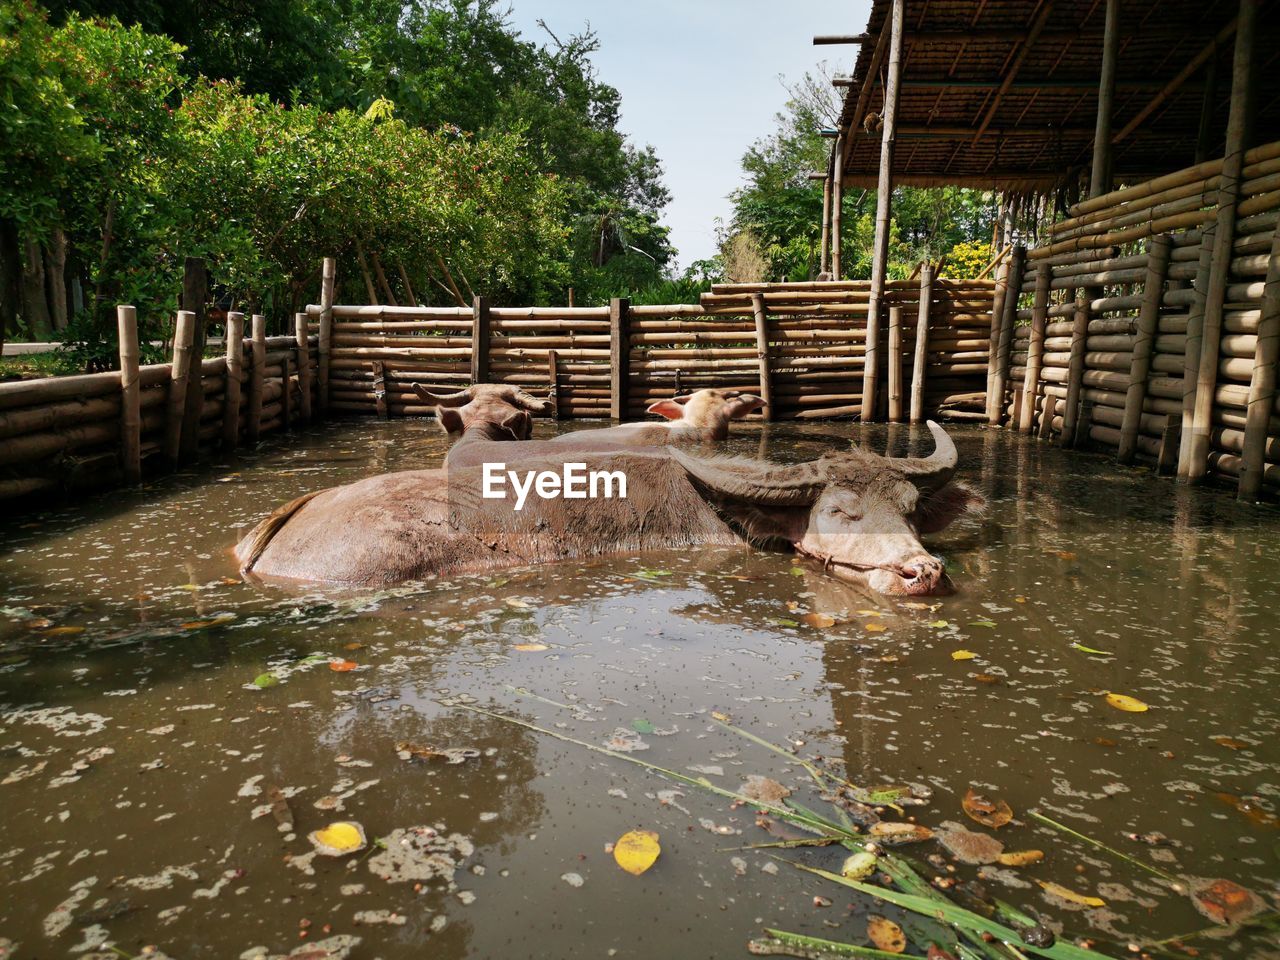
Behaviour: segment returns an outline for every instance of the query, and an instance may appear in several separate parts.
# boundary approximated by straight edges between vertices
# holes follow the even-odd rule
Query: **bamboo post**
[[[924,417],[924,399],[926,382],[928,350],[930,335],[930,320],[933,274],[930,266],[926,263],[920,271],[919,305],[916,330],[909,416],[911,423],[920,423]]]
[[[1090,442],[1090,435],[1093,419],[1094,401],[1086,398],[1081,401],[1079,414],[1075,427],[1075,434],[1072,441],[1072,448],[1079,450],[1087,448]]]
[[[989,425],[998,425],[1003,421],[1006,404],[1005,396],[1008,382],[1013,334],[1017,319],[1017,308],[1026,259],[1026,246],[1018,245],[1013,250],[1010,261],[1007,291],[1004,301],[997,348],[996,374],[988,416]]]
[[[302,312],[295,315],[295,337],[297,344],[297,358],[300,401],[299,409],[301,422],[305,424],[312,420],[311,366],[307,325],[307,314]]]
[[[164,449],[165,456],[172,466],[177,466],[181,456],[181,439],[185,412],[190,363],[196,324],[196,314],[191,311],[182,310],[177,313],[170,378]]]
[[[225,345],[226,371],[222,432],[224,452],[238,447],[240,436],[240,416],[242,395],[244,350],[243,341],[244,315],[238,312],[227,313]]]
[[[322,414],[327,411],[330,402],[329,385],[334,297],[336,278],[336,259],[332,257],[325,257],[322,264],[321,311],[319,321],[317,375],[319,408]]]
[[[1120,34],[1119,27],[1119,0],[1106,0],[1104,20],[1104,35],[1090,181],[1089,197],[1095,197],[1110,192],[1112,180],[1112,139],[1111,130],[1117,60]]]
[[[292,355],[286,351],[281,364],[281,411],[282,429],[287,430],[291,429],[292,415],[292,399],[291,395],[292,379]]]
[[[831,228],[830,277],[833,281],[842,279],[842,225],[843,203],[843,157],[845,134],[839,133],[835,142],[832,162],[833,180],[831,191]]]
[[[879,314],[885,286],[891,215],[893,180],[892,170],[896,132],[896,116],[900,82],[905,0],[892,0],[889,50],[882,119],[881,151],[877,190],[877,205],[867,321],[866,351],[861,400],[861,421],[868,422],[874,420],[877,408],[879,379],[878,360]]]
[[[1213,406],[1216,391],[1222,320],[1233,249],[1237,206],[1242,175],[1251,97],[1251,78],[1257,13],[1260,0],[1240,0],[1232,68],[1232,85],[1224,160],[1219,182],[1215,240],[1204,314],[1187,477],[1193,481],[1203,478],[1208,471]]]
[[[1160,475],[1165,475],[1173,473],[1177,467],[1181,430],[1181,417],[1177,414],[1169,414],[1166,418],[1166,423],[1163,429],[1158,456],[1156,472]]]
[[[373,395],[377,416],[385,421],[389,416],[388,406],[386,396],[385,373],[384,362],[375,360],[370,362],[373,375]]]
[[[1151,238],[1147,247],[1147,261],[1142,302],[1139,312],[1136,335],[1133,346],[1128,385],[1116,459],[1121,463],[1132,463],[1137,451],[1137,442],[1147,391],[1147,385],[1162,299],[1172,250],[1172,239],[1167,233]]]
[[[472,384],[485,383],[489,378],[490,310],[489,302],[485,297],[477,296],[473,298],[472,313],[472,334],[470,375]]]
[[[831,230],[832,178],[830,171],[823,182],[823,202],[822,215],[819,271],[824,274],[829,272],[831,247]]]
[[[997,270],[991,313],[987,365],[986,395],[984,409],[988,419],[990,418],[996,381],[998,345],[1003,318],[1004,300],[1008,294],[1009,278],[1009,263],[1007,256],[1001,262]],[[916,422],[913,402],[912,422]],[[913,395],[915,388],[913,379]]]
[[[251,320],[251,363],[246,420],[246,441],[252,444],[258,442],[261,426],[261,418],[266,360],[265,317],[259,314],[253,314]]]
[[[610,302],[610,415],[612,419],[621,420],[625,418],[627,411],[629,364],[629,340],[630,299],[626,298],[613,298]]]
[[[1073,447],[1075,440],[1075,430],[1079,414],[1080,400],[1082,390],[1086,348],[1091,309],[1088,293],[1081,288],[1076,294],[1068,366],[1067,393],[1063,409],[1063,426],[1059,444],[1066,448]]]
[[[757,293],[751,296],[755,323],[757,356],[759,367],[760,395],[764,402],[763,416],[766,421],[773,420],[773,396],[769,354],[769,345],[768,322],[765,304],[761,294]]]
[[[1254,360],[1248,398],[1238,495],[1241,500],[1255,500],[1261,490],[1265,466],[1270,420],[1276,388],[1276,370],[1277,356],[1280,351],[1280,225],[1274,231],[1259,318]]]
[[[117,311],[121,389],[121,414],[122,468],[126,484],[138,484],[141,480],[141,425],[139,363],[139,346],[135,306],[119,305]]]
[[[1056,414],[1057,400],[1056,396],[1045,394],[1038,432],[1038,438],[1043,439],[1050,439],[1052,432],[1052,423]]]
[[[202,380],[202,364],[205,341],[206,314],[205,309],[208,281],[208,276],[204,260],[197,257],[187,257],[184,266],[184,275],[181,299],[181,309],[193,313],[195,317],[191,352],[188,357],[188,364],[182,428],[180,440],[180,456],[183,461],[195,459],[199,451],[199,429],[204,400]]]
[[[903,418],[902,387],[902,306],[894,305],[889,308],[887,355],[888,366],[887,377],[888,423],[900,423]]]
[[[558,350],[551,349],[547,352],[549,389],[548,398],[551,409],[552,419],[559,420],[561,415],[560,410],[559,385]]]
[[[1030,433],[1034,421],[1048,308],[1052,271],[1050,265],[1042,264],[1037,269],[1032,319],[1023,389],[1023,399],[1018,427],[1021,433]]]
[[[1197,270],[1193,283],[1193,300],[1189,310],[1184,355],[1182,410],[1177,471],[1179,478],[1185,479],[1189,476],[1191,459],[1191,438],[1200,358],[1203,323],[1207,291],[1216,242],[1217,220],[1207,223],[1202,231]]]

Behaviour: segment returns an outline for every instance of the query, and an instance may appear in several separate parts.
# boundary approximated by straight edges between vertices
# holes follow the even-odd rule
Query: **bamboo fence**
[[[1262,488],[1280,486],[1280,407],[1276,403],[1275,374],[1280,318],[1280,143],[1269,143],[1245,152],[1239,177],[1226,177],[1222,160],[1211,161],[1076,204],[1069,217],[1053,226],[1046,245],[1017,255],[1017,290],[996,319],[997,345],[989,373],[988,418],[993,424],[1008,419],[1021,430],[1056,437],[1065,446],[1092,445],[1115,449],[1122,463],[1147,456],[1162,470],[1193,480],[1210,473],[1238,480],[1241,497],[1254,498]]]

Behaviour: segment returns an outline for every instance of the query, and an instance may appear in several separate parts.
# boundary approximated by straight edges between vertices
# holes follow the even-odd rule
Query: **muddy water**
[[[750,773],[780,780],[802,804],[826,810],[801,767],[714,722],[711,712],[804,756],[826,756],[859,784],[918,783],[933,797],[910,811],[921,823],[967,822],[959,801],[970,787],[1008,801],[1017,819],[998,833],[1008,850],[1043,849],[1045,860],[1024,868],[958,866],[956,877],[981,876],[988,891],[1119,956],[1128,943],[1163,939],[1210,925],[1158,877],[1027,816],[1032,808],[1169,875],[1229,878],[1272,900],[1280,873],[1276,671],[1280,514],[1057,451],[1004,433],[956,427],[963,474],[988,496],[988,517],[955,526],[931,545],[946,558],[960,592],[929,606],[864,595],[787,556],[724,549],[533,569],[373,592],[268,589],[239,583],[226,550],[264,511],[302,492],[386,470],[435,464],[445,448],[430,422],[332,424],[210,469],[0,523],[0,931],[27,957],[140,954],[150,944],[180,958],[263,956],[322,942],[368,957],[742,957],[763,926],[866,944],[866,915],[886,908],[793,868],[784,859],[839,870],[840,850],[730,849],[775,840],[750,810],[611,757],[468,709],[495,711],[735,790]],[[856,426],[744,430],[733,446],[787,460],[813,457]],[[639,878],[616,867],[606,845],[636,827],[658,832],[663,853]],[[373,846],[346,858],[313,857],[307,834],[337,819],[359,822]],[[1195,942],[1203,955],[1262,956],[1273,946],[1259,933]],[[461,761],[400,759],[397,742],[479,752]],[[1041,880],[1105,900],[1103,908],[1068,903],[1041,889]],[[905,453],[910,434],[877,428],[858,436]],[[1105,690],[1150,704],[1141,714],[1109,706]],[[1154,847],[1125,837],[1155,831],[1171,843]],[[922,860],[942,852],[932,841],[906,850]],[[805,626],[804,613],[830,614],[832,627]]]

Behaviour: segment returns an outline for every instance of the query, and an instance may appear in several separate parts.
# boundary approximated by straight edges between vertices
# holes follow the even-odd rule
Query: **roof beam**
[[[906,89],[963,89],[986,90],[996,89],[1005,85],[996,81],[958,79],[947,77],[903,77],[902,86]],[[1084,80],[1062,80],[1045,78],[1016,80],[1008,84],[1007,89],[1016,91],[1023,90],[1056,90],[1066,92],[1097,92],[1097,82]],[[1159,80],[1118,81],[1115,89],[1133,91],[1156,90],[1162,86]],[[1196,85],[1187,85],[1187,89],[1194,89]]]
[[[1053,8],[1053,0],[1043,0],[1040,10],[1021,43],[1015,58],[1008,68],[990,105],[979,125],[978,130],[974,137],[975,142],[991,123],[1004,96],[1008,91],[1030,51],[1039,37]]]
[[[813,37],[813,45],[837,45],[864,44],[876,39],[875,37],[869,34],[861,34],[857,35],[818,35]]]
[[[869,106],[871,93],[878,78],[880,66],[888,50],[890,37],[890,23],[886,22],[883,26],[869,65],[866,77],[861,87],[855,110],[849,121],[848,135],[843,139],[842,152],[840,168],[843,169],[844,162],[848,156],[851,145],[857,134]]]

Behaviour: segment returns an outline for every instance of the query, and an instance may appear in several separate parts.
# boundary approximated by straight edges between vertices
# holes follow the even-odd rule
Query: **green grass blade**
[[[834,941],[768,928],[765,932],[781,945],[806,951],[802,956],[828,955],[826,956],[871,958],[875,960],[901,960],[915,955],[891,952],[849,943]],[[793,953],[786,955],[797,955]]]
[[[1099,841],[1072,829],[1046,816],[1035,811],[1027,811],[1029,816],[1054,828],[1103,850],[1116,857],[1157,876],[1171,883],[1179,883],[1177,878],[1142,861],[1136,859]]]

